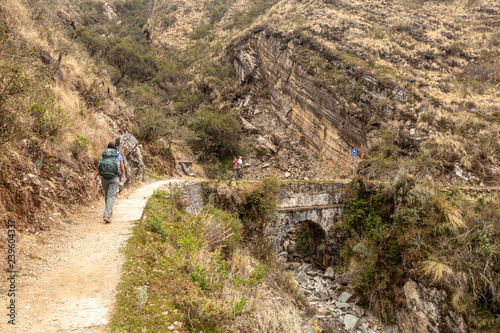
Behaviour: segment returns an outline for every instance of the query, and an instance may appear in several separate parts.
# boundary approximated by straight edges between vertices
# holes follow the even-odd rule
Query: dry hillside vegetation
[[[2,214],[18,220],[20,228],[32,231],[49,227],[64,216],[74,204],[88,203],[97,193],[91,189],[88,178],[94,169],[95,157],[99,156],[103,147],[121,131],[126,129],[133,117],[115,94],[115,90],[108,77],[100,74],[93,61],[86,56],[80,45],[69,38],[57,10],[60,3],[4,1],[0,6],[0,120],[1,164],[0,185]]]
[[[407,156],[418,147],[428,149],[443,162],[443,175],[459,173],[458,180],[479,183],[496,183],[499,170],[499,152],[498,139],[500,66],[498,62],[499,38],[498,17],[499,5],[492,1],[407,1],[218,1],[205,4],[202,15],[190,11],[191,3],[156,2],[149,20],[148,29],[162,19],[173,23],[156,29],[161,32],[151,32],[150,37],[154,44],[187,50],[195,44],[234,45],[235,40],[245,39],[251,28],[260,27],[282,38],[284,47],[293,48],[297,61],[318,83],[327,87],[338,97],[344,107],[336,111],[362,120],[370,143],[380,134],[379,128],[390,128],[399,135],[398,145]],[[224,62],[224,54],[206,52],[207,57],[220,57]]]

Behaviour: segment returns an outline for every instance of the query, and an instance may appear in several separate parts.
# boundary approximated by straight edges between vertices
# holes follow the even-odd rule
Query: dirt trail
[[[102,222],[103,203],[76,213],[67,222],[67,226],[50,232],[42,237],[26,236],[20,241],[19,248],[24,254],[25,262],[18,261],[17,265],[21,274],[16,281],[16,302],[17,314],[15,327],[7,324],[6,319],[2,318],[0,325],[0,332],[108,332],[107,324],[110,318],[117,285],[119,281],[124,257],[120,250],[130,235],[133,222],[141,217],[144,205],[155,189],[162,185],[180,180],[165,180],[143,185],[128,192],[121,193],[115,202],[112,223],[107,225]],[[8,300],[2,294],[2,307],[5,313]]]

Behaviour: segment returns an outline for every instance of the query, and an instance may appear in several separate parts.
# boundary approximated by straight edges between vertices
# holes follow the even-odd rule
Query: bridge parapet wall
[[[342,215],[344,207],[344,202],[349,185],[347,181],[331,181],[327,182],[290,182],[282,183],[279,191],[277,200],[276,219],[265,226],[264,233],[270,242],[272,242],[277,251],[282,238],[293,225],[305,221],[309,221],[317,223],[327,233],[330,228]]]
[[[328,182],[290,182],[282,183],[278,195],[277,201],[278,209],[286,209],[288,208],[295,209],[299,207],[313,207],[343,204],[347,189],[349,185],[346,181],[330,181]]]

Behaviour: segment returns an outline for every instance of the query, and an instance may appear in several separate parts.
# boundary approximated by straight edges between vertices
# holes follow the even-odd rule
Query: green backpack
[[[121,174],[118,165],[117,154],[117,150],[110,148],[106,148],[102,154],[102,157],[98,167],[99,173],[103,178],[107,179],[111,179],[116,177],[120,177]]]

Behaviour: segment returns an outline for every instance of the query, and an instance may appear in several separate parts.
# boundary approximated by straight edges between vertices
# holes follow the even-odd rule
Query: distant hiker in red
[[[235,158],[233,162],[233,169],[234,167],[236,169],[236,173],[234,177],[234,179],[241,178],[240,171],[242,164],[242,158],[240,155],[238,159]]]
[[[105,194],[105,208],[103,218],[104,223],[111,223],[112,210],[113,204],[121,181],[125,172],[123,158],[117,151],[115,142],[109,142],[108,147],[102,154],[100,161],[98,165],[98,170],[95,174],[92,181],[92,185],[96,184],[97,175],[100,175],[102,184]]]

